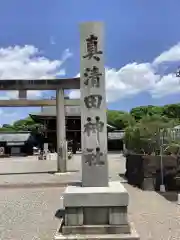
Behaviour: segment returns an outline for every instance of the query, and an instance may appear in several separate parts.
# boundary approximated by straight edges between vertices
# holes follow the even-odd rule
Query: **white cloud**
[[[139,64],[134,62],[126,65],[118,70],[114,69],[110,69],[106,68],[105,75],[106,82],[107,100],[109,102],[114,102],[122,98],[123,98],[137,94],[143,91],[146,91],[156,84],[156,82],[159,78],[159,76],[154,74],[152,67],[151,69],[151,64],[147,63],[143,63]],[[80,91],[78,90],[73,90],[69,93],[69,97],[73,99],[74,98],[79,98],[80,96]]]
[[[61,66],[66,60],[72,56],[71,52],[67,48],[63,53],[60,60],[50,60],[42,55],[42,54],[38,49],[30,45],[26,45],[22,47],[18,46],[5,48],[0,48],[0,79],[49,79],[64,75],[66,74],[65,69]],[[2,94],[0,93],[0,98],[6,98],[4,99],[13,98],[17,98],[19,92],[15,91],[10,91],[12,92],[7,92]],[[29,91],[27,95],[31,98],[36,97],[36,98],[40,96],[42,92],[36,91]]]
[[[22,46],[24,47],[18,46],[11,47],[5,48],[0,48],[0,79],[45,79],[43,78],[49,79],[54,78],[60,76],[64,76],[66,73],[65,69],[61,67],[65,61],[72,56],[71,52],[67,49],[63,52],[60,60],[51,60],[43,56],[41,51],[33,46],[29,45]],[[18,116],[19,112],[5,109],[0,107],[0,123],[7,121],[9,123],[14,121],[19,118]],[[18,91],[0,91],[0,99],[14,99],[18,98]],[[27,96],[31,99],[38,98],[42,98],[43,91],[28,91]]]
[[[156,57],[152,63],[139,63],[135,62],[127,64],[119,69],[110,68],[106,68],[106,84],[107,98],[108,102],[114,102],[120,99],[135,95],[142,92],[149,92],[154,97],[160,97],[179,92],[179,79],[172,74],[161,76],[156,73],[157,66],[164,62],[180,61],[180,42],[178,44],[160,54],[160,55]],[[23,47],[18,46],[5,48],[0,48],[0,79],[11,79],[15,78],[24,79],[32,79],[53,78],[61,75],[65,75],[65,70],[62,66],[62,64],[73,55],[67,48],[63,53],[60,60],[51,60],[41,55],[43,54],[36,48],[33,46],[27,45]],[[4,93],[0,92],[0,99],[17,98],[19,92],[6,92]],[[28,91],[28,98],[38,98],[42,97],[42,92],[36,91]],[[80,98],[80,90],[74,90],[69,93],[70,98]]]
[[[180,61],[180,42],[178,44],[163,52],[158,56],[157,56],[152,63],[142,63],[132,62],[118,69],[110,68],[106,68],[106,74],[105,72],[107,97],[108,102],[114,102],[120,99],[135,95],[142,92],[149,92],[153,98],[158,98],[172,94],[178,93],[180,90],[180,79],[175,76],[175,74],[171,73],[167,75],[161,76],[156,73],[159,65],[165,62],[175,62]],[[41,52],[33,46],[27,45],[23,47],[18,46],[5,48],[0,48],[0,79],[41,79],[45,78],[49,79],[67,74],[62,65],[66,60],[72,56],[72,53],[67,48],[63,53],[60,60],[51,60],[43,56]],[[9,122],[18,119],[18,115],[17,111],[12,111],[10,112],[0,108],[0,120],[4,119],[4,122],[8,121]],[[0,92],[0,99],[8,99],[12,98],[14,99],[18,97],[18,91]],[[41,98],[44,92],[36,91],[28,91],[28,98]],[[80,90],[74,90],[69,93],[70,98],[80,98]],[[78,73],[76,77],[80,76]]]
[[[69,92],[69,98],[74,99],[79,99],[80,97],[80,90],[73,90]]]
[[[106,82],[107,98],[108,102],[113,102],[121,98],[123,98],[130,95],[134,95],[147,90],[157,81],[158,77],[154,74],[150,64],[148,63],[136,64],[138,63],[130,63],[132,64],[127,64],[127,65],[118,70],[112,69],[107,69],[106,72]]]
[[[180,61],[180,43],[178,43],[178,44],[165,51],[154,59],[153,63],[155,64],[159,64],[165,62],[169,62]]]
[[[160,98],[164,96],[174,94],[180,92],[180,79],[175,76],[175,74],[170,74],[163,76],[155,85],[155,86],[150,92],[154,98]]]
[[[50,43],[51,45],[55,45],[56,44],[55,40],[53,36],[51,36],[50,39]]]
[[[106,68],[106,75],[105,73],[106,82],[107,102],[114,102],[120,99],[128,97],[145,91],[150,93],[154,98],[161,97],[179,92],[180,90],[180,80],[173,73],[167,75],[161,76],[156,73],[157,65],[166,62],[180,61],[180,43],[179,43],[168,50],[162,53],[157,57],[155,59],[152,63],[130,63],[117,70],[118,69],[112,69]],[[80,92],[78,90],[74,90],[69,93],[70,98],[77,98],[80,96]]]
[[[1,96],[0,95],[0,100],[16,99],[20,98],[19,97],[19,92],[17,91],[6,91],[2,92],[4,93],[0,92]],[[44,92],[36,90],[30,90],[32,91],[27,91],[27,98],[30,99],[41,99],[42,97],[42,93]]]
[[[10,124],[12,124],[15,120],[19,119],[19,115],[17,111],[14,110],[13,112],[12,109],[7,110],[7,109],[5,110],[4,108],[0,108],[0,126],[3,126],[1,125],[5,123]]]

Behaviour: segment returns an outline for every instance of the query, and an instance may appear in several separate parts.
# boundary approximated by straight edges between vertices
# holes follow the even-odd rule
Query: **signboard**
[[[23,146],[24,144],[24,142],[7,142],[7,146]]]
[[[109,132],[108,135],[108,139],[112,140],[116,140],[121,139],[123,138],[125,133],[123,132]]]

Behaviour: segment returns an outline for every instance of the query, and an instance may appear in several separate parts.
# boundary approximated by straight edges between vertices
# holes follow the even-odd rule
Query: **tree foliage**
[[[165,116],[161,116],[156,114],[157,115],[151,115],[153,116],[147,115],[143,116],[134,126],[130,126],[126,128],[125,135],[125,141],[127,148],[132,150],[137,153],[147,153],[149,154],[153,152],[159,154],[160,150],[160,147],[164,144],[168,144],[173,141],[172,134],[171,132],[172,128],[179,124],[179,120],[177,119],[172,119]]]
[[[126,131],[132,134],[134,131],[141,136],[151,134],[159,130],[156,130],[164,127],[178,125],[180,121],[180,104],[169,104],[171,105],[159,106],[154,106],[150,105],[146,106],[140,106],[132,109],[129,113],[124,111],[120,111],[110,110],[107,111],[107,120],[109,124],[115,127],[120,130],[122,129],[126,129]],[[41,132],[43,126],[41,124],[37,123],[30,117],[19,120],[15,122],[11,125],[5,123],[0,129],[0,131],[26,131]],[[138,140],[137,143],[138,145]]]
[[[138,121],[142,118],[147,115],[151,116],[155,115],[167,117],[167,118],[180,119],[180,104],[168,104],[170,105],[160,106],[154,106],[150,105],[146,106],[142,106],[134,108],[130,111],[130,114]]]
[[[3,125],[0,129],[1,132],[12,132],[23,131],[40,132],[42,127],[43,127],[42,124],[41,124],[34,122],[34,120],[30,117],[25,118],[27,119],[22,119],[14,122],[12,125],[8,124],[3,124]]]
[[[107,113],[107,118],[108,124],[109,124],[117,128],[118,129],[125,129],[128,125],[134,123],[132,122],[136,122],[135,121],[134,117],[130,114],[126,112],[111,110],[110,109]]]

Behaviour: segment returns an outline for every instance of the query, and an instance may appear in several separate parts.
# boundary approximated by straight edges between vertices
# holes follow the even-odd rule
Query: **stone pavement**
[[[55,188],[48,188],[10,189],[6,190],[4,189],[0,189],[0,239],[3,240],[51,240],[56,230],[59,223],[59,219],[55,216],[58,209],[60,205],[60,195],[64,188]]]
[[[81,180],[81,155],[79,154],[73,156],[73,159],[69,160],[68,161],[67,167],[68,171],[67,173],[58,174],[48,173],[41,173],[21,174],[0,174],[0,188],[11,188],[15,187],[16,188],[37,187],[60,187],[68,184],[79,183]],[[124,163],[124,159],[121,154],[110,154],[108,155],[109,163],[109,175],[110,179],[117,180],[115,179],[120,180],[119,173],[120,171],[124,172],[125,170]],[[38,161],[38,162],[44,164],[42,163],[46,161]],[[24,161],[24,159],[20,159],[19,161]]]
[[[81,160],[80,155],[75,155],[73,159],[68,161],[68,174],[63,174],[57,175],[45,173],[37,174],[18,174],[0,175],[0,239],[11,240],[42,240],[51,239],[57,228],[59,223],[58,214],[58,210],[60,206],[60,197],[61,193],[64,189],[62,185],[70,184],[81,180]],[[114,180],[119,179],[118,175],[120,171],[124,171],[124,159],[118,154],[109,154],[110,178]]]
[[[38,156],[18,157],[2,158],[0,158],[0,174],[13,174],[32,173],[38,173],[42,172],[42,173],[51,171],[56,171],[57,169],[57,163],[56,158],[57,158],[55,154],[52,154],[50,158],[48,160],[44,161],[40,161],[38,160]]]
[[[64,189],[63,187],[43,187],[43,185],[36,188],[0,188],[0,239],[5,240],[46,240],[53,239],[53,236],[58,226],[59,222],[58,215],[59,217],[60,196]],[[130,195],[129,218],[133,221],[138,232],[140,234],[141,240],[171,240],[169,239],[180,240],[180,205],[178,205],[174,202],[167,201],[164,197],[155,192],[147,191],[142,191],[125,183],[125,187],[128,191]],[[118,173],[123,173],[124,169],[124,158],[118,154],[109,154],[110,178],[113,180],[122,180],[118,177]],[[50,181],[59,181],[59,176],[44,175],[39,174],[30,178],[35,182]],[[6,178],[6,181],[13,182],[28,182],[31,174],[29,174],[17,179],[15,174],[11,179]],[[74,168],[80,166],[80,160],[78,156],[70,165]],[[0,176],[0,181],[3,181],[4,176]]]

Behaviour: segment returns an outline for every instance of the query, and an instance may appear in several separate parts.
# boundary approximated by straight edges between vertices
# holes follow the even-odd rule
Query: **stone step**
[[[119,233],[114,234],[110,233],[112,232],[101,234],[97,232],[96,234],[91,234],[91,232],[87,232],[83,234],[81,234],[78,232],[79,230],[76,231],[79,233],[69,234],[64,234],[62,231],[63,226],[61,225],[54,237],[54,240],[67,240],[65,239],[74,240],[98,240],[96,239],[101,240],[117,240],[115,239],[124,240],[139,240],[140,238],[135,229],[132,223],[131,223],[129,227],[130,227],[130,233],[122,233],[118,234]],[[91,226],[91,230],[93,228],[100,229],[100,227],[98,226]],[[89,227],[90,226],[81,226],[81,228],[86,228],[87,231]],[[62,224],[63,220],[61,223]],[[74,229],[75,231],[75,226]],[[102,229],[102,226],[101,227]]]
[[[93,225],[75,226],[63,226],[62,229],[62,234],[97,234],[126,234],[130,233],[130,228],[128,224],[124,225]]]

